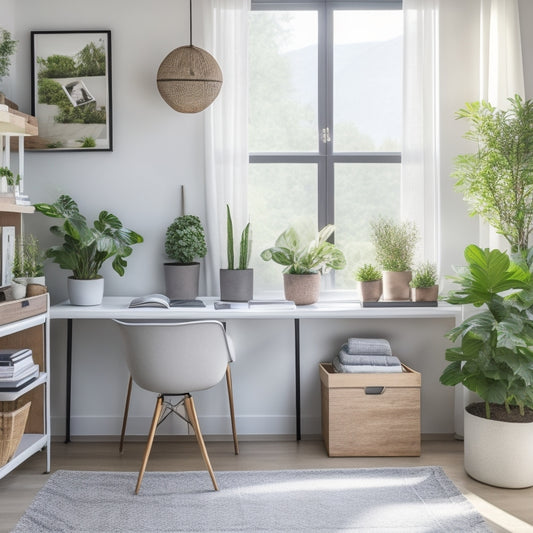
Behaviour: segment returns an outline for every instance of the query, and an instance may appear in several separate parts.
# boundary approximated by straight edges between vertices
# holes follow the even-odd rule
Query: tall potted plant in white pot
[[[478,395],[482,401],[472,403],[465,408],[464,440],[464,468],[470,476],[485,483],[505,488],[521,488],[533,485],[533,325],[531,311],[533,307],[533,248],[524,256],[518,252],[511,261],[507,253],[496,250],[481,249],[475,245],[469,245],[465,251],[467,266],[459,270],[453,280],[459,287],[444,298],[450,304],[460,305],[471,304],[483,310],[465,319],[463,323],[451,330],[447,336],[458,345],[446,350],[446,359],[450,362],[440,378],[441,384],[453,386],[461,384]]]
[[[233,233],[233,222],[229,205],[227,205],[227,257],[228,269],[220,269],[220,283],[221,299],[225,301],[231,301],[244,302],[253,299],[253,269],[248,268],[251,252],[251,236],[250,223],[248,222],[241,234],[239,249],[239,259],[236,267],[235,262],[234,238]]]
[[[409,284],[412,278],[412,264],[414,259],[415,249],[419,236],[417,226],[411,221],[396,222],[391,219],[382,217],[371,222],[371,239],[375,249],[376,260],[383,270],[383,300],[410,300],[410,288]]]
[[[176,218],[168,228],[166,233],[165,246],[166,255],[174,262],[168,262],[164,264],[166,294],[170,299],[183,300],[194,299],[198,296],[199,288],[199,277],[200,263],[194,260],[204,257],[207,253],[207,248],[204,229],[199,218],[194,215],[183,215]]]
[[[67,281],[70,303],[74,305],[99,305],[102,301],[104,289],[104,279],[99,273],[104,262],[111,258],[113,269],[123,277],[127,263],[126,259],[132,252],[132,245],[143,242],[143,238],[131,229],[125,228],[117,217],[107,211],[101,211],[91,227],[87,224],[87,218],[80,213],[77,203],[68,195],[61,195],[54,204],[39,203],[35,204],[35,209],[48,217],[63,219],[63,224],[50,226],[51,233],[63,239],[63,243],[49,248],[46,252],[46,256],[51,259],[63,269],[71,270],[72,274]]]
[[[277,239],[274,246],[265,250],[261,254],[261,258],[266,261],[272,260],[285,267],[283,271],[285,299],[293,301],[298,305],[312,304],[319,299],[321,275],[326,273],[332,269],[339,270],[345,268],[346,262],[343,252],[334,244],[326,240],[331,236],[335,229],[334,225],[327,225],[318,232],[314,237],[309,240],[305,237],[292,226],[285,230]]]

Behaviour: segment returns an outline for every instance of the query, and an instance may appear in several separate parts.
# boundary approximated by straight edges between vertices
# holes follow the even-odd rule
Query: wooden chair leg
[[[124,410],[123,421],[122,425],[120,441],[119,446],[119,453],[122,454],[123,452],[124,441],[127,422],[129,410],[130,401],[132,388],[132,378],[130,374],[128,385],[125,405]]]
[[[157,399],[151,426],[144,455],[142,464],[140,469],[137,483],[135,491],[135,494],[138,494],[151,450],[155,433],[157,428],[158,423],[161,413],[163,402],[163,397],[159,396]]]
[[[193,399],[188,393],[184,398],[184,403],[188,417],[190,421],[196,436],[204,462],[206,466],[212,481],[215,490],[219,490],[210,461],[205,444],[199,425]]]
[[[229,363],[226,370],[226,378],[228,393],[230,411],[230,415],[232,428],[233,437],[235,454],[238,455],[239,451],[238,437],[237,436],[234,409],[233,393],[231,371]]]

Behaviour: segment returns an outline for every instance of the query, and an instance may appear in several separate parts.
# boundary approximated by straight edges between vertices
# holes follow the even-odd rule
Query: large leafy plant
[[[201,258],[205,256],[207,252],[207,248],[204,229],[199,218],[193,215],[183,215],[176,218],[168,228],[166,233],[165,248],[168,257],[180,264],[188,264],[193,263],[196,258]]]
[[[512,251],[527,250],[529,238],[533,226],[533,100],[524,101],[518,94],[508,100],[510,104],[509,109],[498,109],[485,101],[469,103],[455,115],[461,119],[467,119],[470,123],[470,129],[465,133],[465,138],[476,143],[477,152],[458,156],[456,160],[456,169],[453,175],[456,179],[456,187],[464,196],[470,207],[471,214],[481,216],[499,233],[509,242]]]
[[[441,383],[452,386],[462,383],[465,387],[479,395],[485,402],[486,418],[490,418],[490,403],[504,405],[508,413],[511,406],[517,406],[523,416],[525,408],[533,409],[533,280],[532,276],[533,248],[526,255],[518,254],[511,260],[507,253],[497,250],[482,249],[472,244],[465,251],[467,266],[457,271],[458,275],[452,278],[459,288],[449,293],[445,300],[454,305],[472,304],[476,307],[484,307],[483,311],[469,317],[461,324],[450,331],[448,335],[452,341],[460,341],[459,345],[446,350],[446,360],[450,362],[440,378]]]
[[[265,250],[261,254],[261,258],[266,261],[272,260],[277,263],[284,266],[283,273],[296,274],[326,273],[332,269],[339,270],[345,268],[346,262],[343,252],[332,243],[327,241],[336,228],[332,225],[327,225],[318,232],[314,238],[307,240],[292,226],[285,230],[277,239],[274,246]]]
[[[104,262],[109,259],[113,258],[112,264],[113,268],[119,275],[123,277],[127,263],[126,259],[132,252],[132,245],[143,242],[143,238],[135,232],[123,226],[119,219],[114,215],[106,211],[101,211],[97,219],[93,223],[93,227],[89,226],[85,217],[79,211],[77,203],[68,195],[62,195],[52,204],[41,203],[35,204],[35,209],[47,216],[54,218],[63,219],[62,225],[55,225],[50,227],[50,231],[55,235],[63,239],[63,243],[49,248],[46,252],[46,256],[50,258],[63,269],[72,270],[74,279],[95,279],[100,277],[99,272]]]

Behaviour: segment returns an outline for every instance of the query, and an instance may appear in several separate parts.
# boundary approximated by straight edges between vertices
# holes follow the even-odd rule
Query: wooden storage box
[[[420,424],[420,398],[421,374],[403,365],[403,373],[336,373],[330,363],[320,363],[320,371],[322,406],[322,432],[326,448],[329,456],[419,456],[421,447]]]
[[[43,295],[34,296],[0,303],[0,325],[6,324],[41,314],[46,312],[47,308],[47,294],[41,294]]]

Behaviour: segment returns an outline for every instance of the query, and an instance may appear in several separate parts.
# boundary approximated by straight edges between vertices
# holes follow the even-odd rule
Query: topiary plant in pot
[[[250,301],[253,297],[253,269],[248,268],[251,252],[251,236],[250,223],[248,222],[241,234],[239,249],[239,259],[237,267],[235,267],[235,252],[234,247],[233,224],[229,205],[226,206],[227,216],[227,255],[228,269],[220,269],[220,283],[221,299],[227,301]]]
[[[285,298],[294,301],[296,305],[312,304],[318,300],[320,289],[320,276],[333,269],[338,270],[345,268],[346,262],[344,254],[336,245],[327,241],[336,228],[332,225],[327,225],[314,235],[314,238],[308,239],[293,226],[285,230],[277,239],[274,246],[265,250],[261,254],[261,258],[266,261],[272,260],[283,266]]]
[[[441,383],[452,386],[461,384],[478,395],[483,401],[466,406],[464,436],[465,446],[464,457],[466,473],[480,481],[501,487],[516,488],[533,485],[533,318],[533,248],[524,256],[516,253],[511,260],[508,254],[497,250],[482,249],[472,244],[465,251],[466,267],[459,269],[457,275],[451,279],[460,287],[449,293],[443,300],[456,305],[471,304],[483,310],[469,317],[449,332],[448,337],[459,345],[446,350],[446,359],[450,362],[440,378]]]
[[[176,218],[166,231],[165,252],[172,261],[164,264],[166,295],[171,299],[181,300],[194,299],[198,296],[199,288],[199,273],[200,263],[194,260],[204,257],[207,253],[207,248],[204,229],[198,216],[192,215],[183,215]]]
[[[80,213],[77,203],[69,195],[61,195],[54,204],[40,203],[35,204],[35,210],[47,216],[63,220],[62,224],[49,227],[52,234],[63,239],[63,243],[49,248],[45,254],[63,269],[73,271],[68,280],[69,298],[72,305],[97,305],[101,303],[103,295],[104,281],[99,272],[104,262],[112,258],[112,268],[123,277],[127,263],[126,259],[132,252],[132,245],[143,242],[143,238],[134,231],[124,227],[118,218],[107,211],[100,212],[92,227],[88,225],[86,217]],[[90,291],[87,295],[88,286]]]
[[[371,222],[371,240],[375,248],[376,259],[383,271],[383,300],[410,300],[410,290],[409,283],[412,278],[412,265],[419,234],[416,225],[410,221],[396,222],[391,219],[381,217]]]

